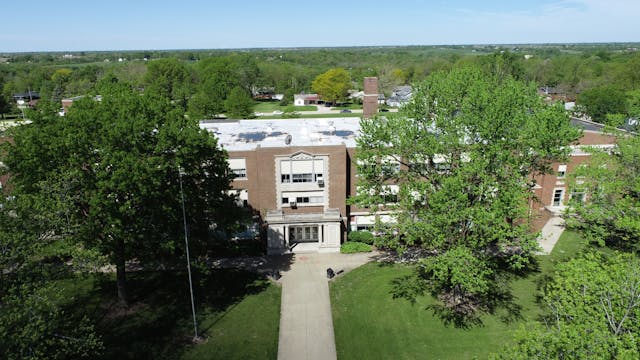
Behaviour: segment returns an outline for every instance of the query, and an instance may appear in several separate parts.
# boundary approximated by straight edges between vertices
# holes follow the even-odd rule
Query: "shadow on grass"
[[[480,296],[472,294],[456,294],[452,291],[446,292],[441,292],[430,286],[429,280],[419,277],[419,272],[415,270],[414,274],[396,278],[391,281],[391,294],[394,299],[402,298],[413,304],[417,302],[418,297],[430,295],[437,302],[426,306],[426,310],[430,310],[444,325],[462,329],[469,329],[475,327],[480,327],[484,325],[482,315],[489,315],[495,317],[505,324],[511,324],[524,319],[522,306],[518,304],[509,284],[514,274],[506,274],[498,277],[489,292]],[[521,274],[517,277],[526,275]]]
[[[95,322],[97,333],[102,337],[105,347],[103,359],[178,359],[190,343],[193,336],[193,326],[187,273],[177,272],[136,272],[128,274],[127,284],[130,294],[130,306],[126,308],[119,306],[116,297],[116,285],[112,275],[97,275],[93,280],[94,286],[76,301],[76,310],[85,312]],[[269,286],[269,281],[262,275],[248,271],[232,269],[216,269],[206,273],[194,273],[194,294],[198,321],[201,322],[205,314],[227,312],[246,296],[259,293]]]

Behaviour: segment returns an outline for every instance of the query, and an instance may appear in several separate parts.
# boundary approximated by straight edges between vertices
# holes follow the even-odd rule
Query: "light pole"
[[[199,341],[195,308],[193,291],[192,280],[190,265],[190,259],[188,238],[186,214],[185,207],[184,194],[182,180],[183,171],[181,167],[178,167],[179,180],[181,196],[182,212],[183,216],[184,234],[186,254],[188,274],[190,293],[192,314],[193,318],[194,334],[193,342]]]

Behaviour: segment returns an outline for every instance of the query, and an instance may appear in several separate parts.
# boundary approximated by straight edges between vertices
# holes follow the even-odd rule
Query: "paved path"
[[[564,224],[564,220],[559,216],[554,216],[549,219],[542,229],[538,241],[539,244],[542,249],[539,253],[545,255],[549,255],[560,237],[565,228]]]
[[[348,271],[361,265],[371,260],[375,253],[346,254],[312,254],[297,254],[289,270],[281,273],[282,292],[278,356],[278,360],[309,360],[313,359],[330,360],[336,359],[336,352],[329,292],[326,270],[329,266],[336,272],[340,270]]]

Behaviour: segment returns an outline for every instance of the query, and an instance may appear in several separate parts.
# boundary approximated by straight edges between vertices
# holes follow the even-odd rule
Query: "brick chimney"
[[[369,118],[373,117],[377,114],[378,110],[378,81],[377,77],[364,77],[364,86],[363,109],[363,118]]]

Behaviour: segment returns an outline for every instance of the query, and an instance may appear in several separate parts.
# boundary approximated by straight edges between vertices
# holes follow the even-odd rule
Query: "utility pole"
[[[188,274],[189,284],[191,303],[192,314],[193,318],[194,334],[193,342],[196,342],[200,340],[198,333],[193,291],[192,278],[190,264],[190,258],[188,238],[187,225],[184,194],[182,180],[183,171],[181,167],[178,167],[179,180],[181,196],[182,212],[183,216],[184,234],[186,254]]]

